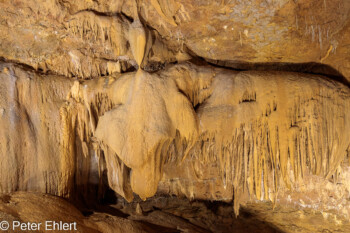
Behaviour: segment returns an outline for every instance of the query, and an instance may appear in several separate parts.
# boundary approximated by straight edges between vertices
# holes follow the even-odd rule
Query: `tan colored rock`
[[[128,25],[140,14],[146,26],[150,28],[152,41],[149,41],[149,52],[145,65],[153,67],[152,63],[161,63],[187,60],[191,58],[187,53],[204,58],[209,61],[235,67],[239,67],[247,63],[273,64],[277,63],[292,64],[302,64],[319,63],[329,66],[333,75],[344,75],[349,81],[349,71],[348,40],[350,31],[348,21],[350,6],[347,0],[326,1],[304,0],[295,2],[287,1],[268,1],[256,0],[251,2],[239,1],[213,1],[209,3],[194,1],[166,1],[146,0],[137,2],[133,1],[116,1],[112,2],[102,1],[47,1],[43,2],[31,1],[1,2],[1,43],[0,56],[12,60],[29,65],[37,69],[80,78],[97,77],[115,72],[109,69],[107,63],[120,62],[124,72],[136,64],[128,48]]]
[[[0,144],[1,163],[0,176],[1,183],[0,188],[1,192],[9,192],[17,190],[29,190],[45,192],[58,195],[64,195],[65,191],[57,189],[60,183],[69,171],[61,171],[59,165],[62,162],[59,151],[62,125],[59,110],[68,92],[72,82],[60,77],[45,78],[38,75],[13,66],[9,64],[1,64],[0,73],[0,105],[3,111],[0,121],[1,130],[0,135],[1,139]]]
[[[119,13],[124,13],[129,16],[133,18],[135,17],[134,12],[135,14],[136,6],[136,1],[118,0],[112,2],[105,0],[92,1],[88,0],[69,0],[71,1],[64,0],[60,0],[59,3],[60,5],[65,7],[69,12],[71,14],[75,14],[78,12],[91,10],[102,14],[111,15]]]
[[[1,44],[0,49],[0,56],[8,60],[19,62],[31,66],[36,69],[46,72],[52,72],[69,77],[90,78],[113,73],[116,69],[110,69],[112,64],[117,62],[121,63],[122,70],[126,70],[133,64],[131,51],[127,48],[128,38],[127,40],[128,21],[120,15],[116,15],[112,16],[100,14],[89,9],[78,11],[73,14],[69,14],[69,9],[63,7],[56,1],[47,1],[43,4],[33,1],[17,1],[16,4],[13,2],[1,2],[0,5],[1,12],[0,37]]]
[[[0,196],[0,214],[2,222],[6,220],[9,224],[9,228],[7,232],[15,232],[35,230],[37,232],[46,232],[50,231],[57,232],[65,230],[71,232],[87,232],[96,233],[101,232],[105,233],[112,232],[133,232],[137,233],[153,232],[145,224],[106,214],[96,213],[86,217],[75,207],[64,199],[48,195],[34,193],[18,192],[8,195],[4,195]],[[66,222],[66,229],[61,228]]]
[[[348,218],[344,216],[340,216],[337,209],[322,211],[315,210],[314,207],[301,207],[302,203],[298,198],[311,198],[318,199],[314,196],[304,195],[300,191],[286,197],[290,198],[289,202],[274,203],[263,201],[256,201],[245,204],[240,211],[240,215],[236,217],[231,205],[227,203],[201,200],[191,200],[168,196],[159,196],[153,197],[143,202],[135,201],[131,203],[126,203],[122,199],[115,205],[110,206],[129,215],[128,219],[141,219],[145,222],[153,223],[157,225],[180,229],[185,232],[231,232],[348,232],[350,227]],[[148,214],[138,215],[134,208],[138,205]]]
[[[177,130],[185,140],[190,140],[197,135],[197,124],[191,104],[184,96],[177,92],[176,83],[170,79],[166,82],[159,77],[150,75],[139,70],[124,92],[128,95],[124,97],[125,102],[119,99],[112,99],[112,102],[120,102],[119,107],[112,110],[101,117],[95,136],[112,148],[127,166],[134,169],[131,178],[131,185],[134,191],[144,198],[154,195],[157,189],[157,183],[161,179],[162,167],[165,158],[164,153],[167,153],[168,147],[176,135]],[[149,134],[139,134],[144,131]],[[114,89],[115,92],[121,92],[117,89]],[[161,93],[159,90],[165,90]],[[118,88],[117,84],[113,85]]]
[[[3,157],[2,192],[21,190],[41,191],[72,198],[79,191],[74,187],[86,187],[91,183],[101,187],[103,171],[107,170],[109,186],[128,200],[132,200],[134,191],[144,199],[155,195],[160,180],[159,192],[186,196],[190,198],[230,201],[234,192],[236,210],[250,198],[276,201],[281,189],[285,187],[294,189],[311,174],[329,178],[341,173],[341,166],[346,156],[349,145],[348,120],[349,88],[322,77],[289,73],[247,72],[237,72],[207,67],[200,67],[189,64],[170,66],[163,72],[149,74],[144,71],[83,82],[67,82],[56,76],[42,77],[7,64],[3,67],[1,76],[3,81],[2,105],[3,115],[1,119],[3,128],[2,153],[10,156]],[[52,114],[57,117],[56,123],[37,121],[41,119],[52,120]],[[17,141],[23,141],[29,143],[16,147]],[[10,127],[23,127],[19,132]],[[34,157],[20,157],[32,153]],[[16,172],[20,166],[24,173]],[[40,91],[44,86],[48,93]],[[36,119],[38,112],[43,115]],[[30,93],[31,99],[26,98]]]
[[[121,100],[112,98],[112,102],[122,103],[102,117],[98,124],[96,136],[114,150],[124,163],[132,169],[131,184],[133,190],[144,198],[154,195],[156,188],[150,189],[160,180],[156,168],[162,173],[162,164],[164,159],[170,163],[164,173],[173,171],[175,175],[167,178],[174,179],[181,176],[184,164],[178,162],[186,158],[186,145],[195,166],[187,165],[192,174],[187,178],[191,180],[212,178],[222,184],[224,197],[217,187],[209,188],[210,192],[203,193],[188,189],[191,185],[183,189],[188,197],[195,198],[196,193],[202,195],[198,198],[230,199],[234,189],[236,205],[238,209],[241,194],[245,193],[260,199],[276,200],[279,187],[289,187],[300,180],[308,173],[320,175],[328,178],[335,174],[346,155],[350,139],[346,132],[350,125],[345,119],[349,117],[349,89],[329,80],[308,76],[296,76],[286,73],[282,76],[278,73],[240,72],[229,72],[222,70],[214,70],[210,73],[204,73],[209,81],[214,75],[209,93],[204,92],[193,105],[199,104],[195,113],[183,112],[186,108],[176,103],[175,93],[179,91],[179,85],[173,85],[170,81],[179,76],[171,76],[182,69],[184,75],[188,66],[176,66],[161,79],[165,86],[161,87],[155,75],[136,76],[135,84],[131,83],[126,93],[135,93],[127,96],[124,105]],[[180,76],[184,78],[189,96],[195,96],[199,90],[194,87],[201,85],[190,83],[192,77]],[[204,178],[203,169],[208,164],[217,166],[212,176]],[[132,177],[138,174],[142,175],[135,180],[141,181],[138,187]],[[190,121],[194,122],[193,126],[181,129]],[[196,122],[198,122],[200,135],[196,137]],[[202,83],[203,79],[193,78],[194,83]],[[185,119],[181,124],[173,124],[178,119]],[[176,147],[186,141],[182,150]],[[147,163],[153,163],[150,167],[141,168]],[[234,185],[226,192],[227,184]],[[169,106],[176,107],[177,111],[172,111]],[[168,130],[173,128],[180,134]],[[154,93],[149,87],[159,91]],[[185,106],[192,106],[189,101]],[[151,177],[156,179],[152,184]],[[168,90],[164,94],[160,90]],[[219,196],[211,196],[218,192]]]
[[[311,226],[307,223],[325,221],[330,231],[348,231],[349,206],[350,90],[347,84],[350,76],[348,41],[350,37],[349,20],[350,4],[347,0],[323,1],[310,0],[290,1],[281,0],[227,1],[174,1],[170,0],[112,1],[99,0],[93,1],[26,1],[0,1],[0,194],[16,191],[35,191],[52,194],[83,203],[93,203],[106,195],[107,189],[111,189],[133,204],[139,201],[137,196],[144,200],[162,195],[174,195],[194,200],[233,202],[235,216],[242,208],[261,216],[284,231],[320,231],[325,229]],[[206,232],[207,225],[195,220],[190,225],[185,217],[149,209],[138,202],[129,213],[134,220],[147,221],[160,227],[192,232]],[[89,220],[93,219],[92,229],[111,233],[116,229],[141,231],[133,222],[110,218],[106,215],[94,213]],[[286,211],[293,213],[290,217],[296,227],[286,220]],[[42,200],[29,194],[22,199]],[[276,217],[271,206],[280,208]],[[37,208],[28,203],[28,210]],[[8,216],[18,210],[12,208]]]
[[[145,30],[138,18],[137,8],[134,1],[116,1],[112,3],[105,1],[46,1],[42,3],[35,1],[18,1],[14,2],[0,2],[0,52],[0,57],[7,60],[25,64],[45,73],[52,73],[82,79],[88,79],[111,74],[115,72],[124,72],[130,69],[139,62],[134,58],[129,44],[134,44],[133,39],[130,34],[135,26],[145,34]],[[175,53],[168,50],[166,46],[160,46],[156,35],[152,35],[148,32],[149,41],[147,53],[155,43],[156,52],[160,54],[163,61],[158,60],[159,56],[150,55],[147,60],[158,63],[162,62],[189,59],[184,53]],[[146,37],[139,42],[146,43]],[[127,16],[135,19],[133,23]]]
[[[196,55],[208,59],[222,61],[231,61],[235,63],[306,63],[315,62],[329,65],[344,75],[350,80],[348,45],[350,32],[349,19],[350,5],[347,0],[324,1],[312,0],[291,1],[281,0],[266,0],[242,1],[238,0],[224,1],[193,1],[184,0],[180,1],[168,0],[155,1],[151,0],[144,0],[139,3],[140,7],[140,13],[148,24],[159,32],[171,49],[180,50],[186,47]]]

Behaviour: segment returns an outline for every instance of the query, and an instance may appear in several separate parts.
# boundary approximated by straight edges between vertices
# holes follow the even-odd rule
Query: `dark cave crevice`
[[[322,76],[343,84],[348,87],[350,87],[350,82],[338,71],[330,65],[314,62],[299,63],[277,62],[255,63],[244,62],[236,61],[238,62],[228,61],[221,61],[217,60],[203,59],[205,61],[209,64],[215,67],[234,70],[237,71],[270,71],[285,72],[289,72]]]
[[[157,229],[157,232],[188,232],[194,232],[193,229],[197,229],[200,232],[232,232],[243,233],[250,232],[273,233],[284,233],[278,227],[265,221],[247,208],[243,207],[240,208],[240,213],[236,218],[235,216],[232,202],[227,202],[204,200],[190,200],[183,198],[165,195],[157,195],[144,201],[136,197],[130,204],[120,196],[116,194],[117,203],[113,200],[109,204],[107,198],[103,204],[97,204],[92,208],[80,210],[87,216],[96,212],[101,213],[105,213],[113,216],[125,218],[143,223],[153,229]],[[164,216],[168,216],[169,221],[177,222],[178,221],[183,222],[184,225],[175,227],[175,223],[172,228],[166,224],[162,225],[161,220]],[[140,205],[143,210],[141,214],[134,213],[136,205]]]

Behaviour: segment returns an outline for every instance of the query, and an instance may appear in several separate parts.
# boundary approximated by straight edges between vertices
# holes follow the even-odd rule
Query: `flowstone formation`
[[[117,84],[120,78],[108,88],[115,93],[123,93],[117,88],[122,85],[124,97],[107,94],[116,107],[103,115],[99,121],[96,132],[96,137],[113,149],[126,166],[132,169],[131,180],[131,189],[143,198],[154,196],[163,173],[174,179],[188,169],[193,170],[193,177],[186,177],[197,181],[208,175],[204,166],[211,164],[216,165],[214,178],[225,192],[217,194],[218,190],[214,188],[208,194],[210,199],[231,199],[234,190],[235,204],[237,212],[240,202],[245,198],[268,199],[275,201],[278,195],[278,189],[285,186],[290,187],[301,181],[310,173],[328,178],[335,177],[341,170],[340,165],[346,157],[349,144],[349,137],[346,133],[350,126],[347,120],[349,116],[349,88],[331,81],[312,76],[297,76],[291,73],[282,73],[256,72],[230,72],[220,69],[201,68],[194,73],[201,78],[191,77],[192,65],[186,64],[172,67],[168,71],[151,75],[137,71],[134,77],[129,77],[129,84]],[[189,198],[203,195],[203,190],[189,192]],[[139,87],[134,84],[141,79]],[[196,186],[187,185],[195,191]],[[193,164],[188,166],[185,161]]]
[[[350,231],[350,147],[349,28],[350,3],[344,0],[328,1],[305,0],[299,1],[217,1],[205,2],[188,0],[88,1],[0,1],[0,194],[0,218],[32,220],[28,213],[32,207],[40,216],[36,219],[42,221],[43,205],[34,206],[35,201],[52,203],[54,209],[73,211],[70,217],[78,222],[82,232],[110,232],[128,230],[135,232],[218,232],[236,231],[295,232]],[[66,198],[81,209],[85,215],[80,215],[74,207],[60,199],[40,194],[12,193],[17,191],[37,192]],[[67,217],[51,212],[55,219]],[[22,205],[28,199],[28,208]]]

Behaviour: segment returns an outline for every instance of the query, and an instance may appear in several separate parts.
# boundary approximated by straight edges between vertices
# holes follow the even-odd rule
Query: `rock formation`
[[[350,89],[349,44],[350,32],[350,4],[347,0],[325,1],[307,0],[297,1],[271,0],[237,1],[174,1],[170,0],[108,1],[30,1],[0,1],[0,193],[4,194],[0,208],[5,220],[43,221],[42,208],[37,202],[49,202],[73,214],[68,216],[55,214],[56,206],[50,210],[55,219],[72,219],[80,224],[82,232],[114,232],[118,231],[154,232],[219,232],[232,231],[234,225],[242,231],[260,229],[248,227],[257,219],[274,227],[259,227],[267,232],[313,232],[325,230],[347,232],[350,228],[350,166]],[[112,223],[103,215],[99,201],[113,203],[116,197],[118,203],[108,207],[123,214],[112,217]],[[43,194],[55,195],[67,199],[81,210],[88,209],[95,213],[84,216],[66,201]],[[18,207],[9,207],[10,199],[20,203]],[[198,215],[202,220],[196,219],[194,208],[199,208]],[[39,215],[31,217],[27,213],[32,210]],[[188,215],[181,213],[181,209],[188,211]]]

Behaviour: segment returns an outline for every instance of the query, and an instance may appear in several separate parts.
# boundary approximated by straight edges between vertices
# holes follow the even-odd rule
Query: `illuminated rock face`
[[[239,69],[243,67],[238,64],[247,63],[305,63],[316,62],[330,65],[349,79],[349,53],[348,42],[350,34],[349,16],[350,10],[350,2],[345,0],[326,1],[312,0],[300,0],[296,1],[280,0],[255,0],[251,1],[229,0],[206,1],[184,0],[177,1],[173,0],[141,0],[140,5],[140,13],[147,23],[160,34],[169,48],[176,50],[186,47],[196,55],[223,65],[229,65]]]
[[[135,77],[129,76],[129,85],[121,85],[125,90],[119,90],[119,80],[124,80],[123,76],[111,83],[105,92],[125,93],[125,96],[110,96],[110,101],[118,104],[99,119],[96,132],[96,138],[116,152],[115,159],[121,159],[131,170],[131,189],[143,198],[154,196],[163,173],[170,181],[184,177],[195,182],[207,179],[215,179],[219,188],[205,189],[189,184],[181,185],[185,191],[175,189],[170,192],[184,194],[190,198],[230,200],[234,191],[237,210],[241,201],[248,197],[276,200],[279,188],[292,186],[302,181],[305,176],[314,174],[329,178],[341,170],[340,166],[346,155],[350,140],[347,132],[349,128],[349,91],[347,87],[319,77],[289,73],[263,72],[230,72],[219,69],[209,69],[202,66],[201,71],[192,72],[193,67],[189,64],[170,67],[168,71],[151,75],[137,72]],[[217,165],[210,176],[204,167],[210,165]],[[164,186],[172,186],[167,181],[163,179]],[[139,80],[139,87],[134,83]]]
[[[98,184],[103,170],[107,169],[109,186],[130,201],[133,197],[132,192],[139,194],[143,199],[155,195],[160,181],[160,190],[193,198],[231,201],[234,192],[236,208],[250,198],[277,201],[279,188],[296,186],[312,173],[328,179],[341,172],[341,165],[346,158],[349,145],[349,89],[342,84],[317,76],[278,72],[239,72],[209,67],[199,67],[189,64],[171,66],[158,73],[149,74],[143,71],[77,83],[53,76],[43,77],[8,65],[2,70],[4,107],[2,119],[3,132],[2,154],[15,155],[3,157],[3,191],[26,190],[38,190],[68,197],[75,190],[77,185]],[[57,121],[43,122],[39,119],[50,119],[56,115]],[[23,173],[8,172],[19,168],[23,169]],[[15,146],[19,141],[28,142],[22,146]],[[30,100],[23,96],[32,92]],[[50,87],[54,90],[46,94],[46,90]],[[17,127],[21,130],[10,130]],[[29,154],[34,157],[23,156]]]
[[[256,0],[252,1],[226,0],[205,2],[192,0],[150,0],[134,1],[116,0],[112,2],[104,0],[93,1],[87,0],[63,1],[65,0],[31,1],[0,1],[0,57],[26,64],[34,68],[63,75],[89,79],[116,72],[129,70],[135,63],[129,44],[131,44],[129,29],[133,27],[132,19],[140,19],[147,28],[147,52],[144,64],[149,70],[156,64],[187,60],[197,55],[217,64],[239,68],[244,65],[249,67],[258,64],[284,64],[319,63],[328,65],[333,68],[330,73],[338,72],[350,80],[349,49],[350,27],[349,23],[350,3],[346,0],[323,1],[315,0],[300,0],[296,1],[278,0]],[[324,68],[317,68],[310,64],[318,72],[324,72]]]
[[[269,216],[269,204],[295,210],[309,208],[323,216],[330,224],[341,225],[345,231],[350,213],[349,192],[350,105],[348,40],[350,4],[346,1],[254,1],[250,3],[239,1],[222,1],[203,4],[199,1],[152,1],[47,1],[40,3],[29,1],[0,1],[0,192],[31,191],[51,194],[75,200],[83,199],[87,202],[100,200],[109,188],[131,203],[137,195],[143,200],[161,195],[174,195],[194,200],[233,202],[234,214],[238,216],[240,207],[253,209],[264,214],[275,224],[285,222]],[[311,228],[300,222],[301,229],[315,231],[320,228]]]

